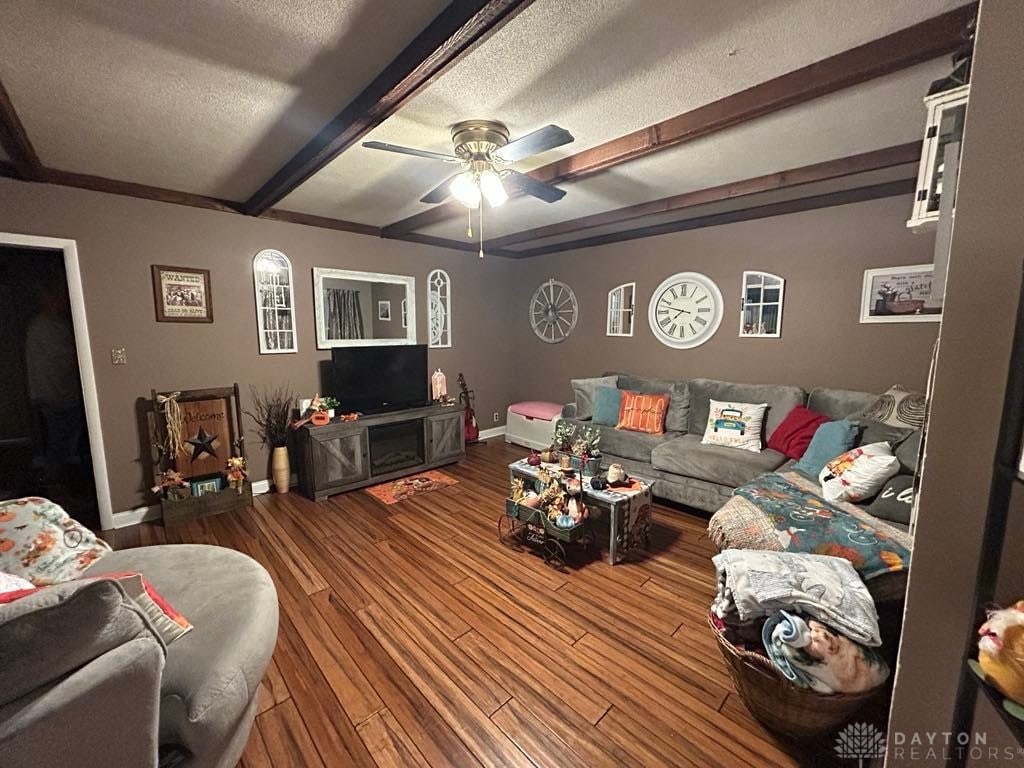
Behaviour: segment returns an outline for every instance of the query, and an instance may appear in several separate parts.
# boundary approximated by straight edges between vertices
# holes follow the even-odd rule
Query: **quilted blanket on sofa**
[[[713,516],[709,524],[709,534],[718,548],[740,548],[809,553],[842,557],[850,561],[865,581],[876,576],[905,570],[909,565],[911,542],[909,535],[880,521],[852,504],[824,501],[816,484],[793,470],[763,475],[736,489],[734,497]]]

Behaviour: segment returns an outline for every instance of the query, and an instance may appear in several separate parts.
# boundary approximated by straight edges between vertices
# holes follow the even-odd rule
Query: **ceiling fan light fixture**
[[[454,178],[450,186],[451,194],[462,204],[471,209],[475,209],[479,207],[481,199],[481,189],[474,174],[470,171],[465,171]]]
[[[505,203],[508,199],[508,195],[497,172],[489,169],[482,172],[479,178],[479,185],[483,196],[491,207],[497,207]]]

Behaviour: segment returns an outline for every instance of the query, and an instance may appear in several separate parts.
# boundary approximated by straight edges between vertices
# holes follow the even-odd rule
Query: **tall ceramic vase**
[[[286,493],[289,491],[290,477],[290,465],[287,447],[276,447],[272,450],[271,461],[271,468],[274,485],[277,493]]]

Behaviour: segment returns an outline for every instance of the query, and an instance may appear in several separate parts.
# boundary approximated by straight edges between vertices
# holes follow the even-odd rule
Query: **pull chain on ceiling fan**
[[[437,204],[453,197],[467,208],[469,219],[466,236],[472,238],[472,211],[479,209],[480,258],[483,254],[482,199],[492,207],[501,206],[509,197],[506,185],[521,193],[552,203],[564,197],[566,191],[509,168],[515,162],[574,141],[574,137],[566,130],[556,125],[548,125],[511,142],[507,128],[502,122],[487,120],[470,120],[455,124],[451,129],[454,151],[452,155],[374,141],[364,142],[364,147],[463,165],[461,170],[448,178],[421,198],[422,203]]]

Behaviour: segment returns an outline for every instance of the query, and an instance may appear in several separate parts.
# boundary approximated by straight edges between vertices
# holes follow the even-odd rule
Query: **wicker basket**
[[[866,692],[854,694],[823,694],[795,686],[779,672],[767,657],[757,653],[738,649],[728,641],[709,616],[709,622],[738,693],[753,716],[768,728],[782,736],[797,740],[809,740],[828,732],[833,733],[882,690],[884,686]]]

